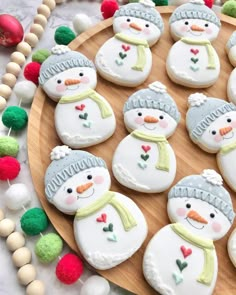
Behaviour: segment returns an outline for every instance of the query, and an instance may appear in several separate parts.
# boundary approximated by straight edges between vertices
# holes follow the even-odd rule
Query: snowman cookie
[[[235,69],[231,72],[227,85],[227,95],[230,101],[236,104],[236,69]],[[227,43],[226,48],[228,55],[230,61],[233,66],[236,67],[236,31],[234,31]]]
[[[236,107],[233,103],[229,103],[221,99],[207,97],[201,93],[196,93],[189,96],[188,101],[189,105],[189,109],[186,116],[186,124],[191,140],[198,145],[204,150],[210,153],[217,153],[217,162],[222,175],[229,186],[236,192],[236,176],[235,172],[236,162]]]
[[[152,55],[149,47],[155,44],[159,39],[163,31],[164,25],[161,17],[159,13],[155,8],[155,4],[150,0],[142,0],[138,3],[132,3],[119,7],[121,8],[115,12],[113,23],[113,28],[115,36],[108,40],[98,51],[96,55],[95,62],[99,74],[105,79],[119,85],[133,87],[140,85],[148,78],[152,65]]]
[[[54,117],[56,130],[59,137],[63,143],[73,148],[81,148],[94,145],[104,141],[110,137],[114,133],[116,125],[115,117],[112,109],[109,103],[99,94],[94,90],[97,83],[97,76],[93,63],[80,53],[75,51],[71,51],[68,46],[58,45],[52,49],[52,55],[41,65],[39,81],[44,90],[50,98],[58,102],[55,111]]]
[[[201,175],[194,175],[188,176],[179,181],[169,192],[168,197],[167,211],[172,224],[167,225],[158,231],[150,241],[145,251],[143,262],[143,272],[146,279],[151,286],[162,295],[209,295],[213,293],[217,277],[218,265],[217,256],[213,241],[217,240],[225,236],[233,223],[234,217],[232,202],[229,194],[223,186],[223,182],[221,176],[213,170],[204,170]]]
[[[120,143],[116,149],[113,157],[112,168],[114,176],[122,185],[140,192],[152,193],[161,192],[167,189],[172,183],[175,177],[176,171],[176,160],[174,152],[167,140],[174,132],[180,120],[180,114],[174,101],[171,96],[167,93],[165,86],[159,82],[154,82],[146,89],[139,90],[129,97],[124,107],[124,120],[127,130],[132,133],[125,137]]]
[[[231,261],[236,268],[236,229],[234,229],[234,230],[231,234],[228,241],[227,246],[228,253]]]
[[[220,62],[217,53],[210,42],[217,38],[221,25],[219,19],[213,11],[204,4],[204,1],[200,0],[193,0],[188,3],[182,5],[175,9],[169,20],[170,26],[170,31],[173,38],[176,42],[171,48],[168,54],[166,65],[167,73],[170,79],[174,82],[181,85],[194,88],[205,88],[214,84],[218,78],[220,71]]]
[[[95,156],[87,152],[78,150],[72,150],[66,146],[57,146],[52,151],[51,156],[52,162],[47,169],[45,177],[45,191],[48,201],[65,214],[75,215],[74,224],[74,233],[76,241],[81,252],[90,265],[97,269],[109,269],[123,262],[133,255],[141,246],[147,235],[147,226],[145,218],[141,211],[131,199],[117,192],[109,191],[111,183],[109,172],[103,159]]]

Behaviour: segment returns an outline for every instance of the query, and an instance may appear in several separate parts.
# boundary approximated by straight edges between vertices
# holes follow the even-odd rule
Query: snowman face
[[[182,224],[190,231],[197,235],[214,240],[217,240],[223,237],[228,231],[231,226],[231,224],[225,215],[221,213],[218,209],[206,202],[199,199],[191,198],[172,198],[168,200],[168,207],[167,205],[168,214],[172,222],[178,222]]]
[[[199,141],[200,144],[205,147],[209,150],[213,152],[218,152],[220,148],[236,140],[236,111],[231,111],[221,116],[214,121],[206,130],[201,137]]]
[[[61,211],[67,214],[75,214],[77,210],[92,203],[98,198],[102,196],[105,192],[109,190],[111,182],[109,173],[107,169],[103,167],[96,167],[84,170],[70,178],[64,183],[56,193],[52,201],[53,204]]]
[[[146,132],[158,135],[163,135],[167,137],[171,136],[175,130],[177,126],[177,124],[175,120],[166,113],[157,109],[153,109],[142,108],[138,109],[133,109],[129,111],[124,114],[124,121],[127,129],[132,131],[136,129]]]
[[[160,38],[161,32],[157,26],[150,22],[143,19],[127,16],[121,16],[123,17],[118,17],[114,19],[113,24],[113,28],[115,33],[123,33],[127,35],[129,35],[133,37],[146,40],[149,44],[151,46],[156,43],[159,38]]]
[[[96,72],[93,68],[85,67],[75,67],[77,68],[72,68],[64,71],[54,76],[47,81],[43,86],[44,91],[46,92],[49,97],[55,101],[59,101],[62,96],[70,96],[84,91],[90,88],[95,89],[97,82],[97,77]]]
[[[199,19],[184,19],[175,22],[170,25],[171,34],[176,37],[179,38],[185,37],[197,39],[207,39],[211,41],[217,38],[219,31],[219,27],[212,23],[211,22]]]

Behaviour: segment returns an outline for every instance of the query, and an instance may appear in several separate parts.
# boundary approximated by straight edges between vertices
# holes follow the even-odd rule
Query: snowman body
[[[231,72],[227,85],[227,95],[229,100],[235,104],[236,102],[236,69],[235,69]],[[236,46],[235,47],[236,49]]]

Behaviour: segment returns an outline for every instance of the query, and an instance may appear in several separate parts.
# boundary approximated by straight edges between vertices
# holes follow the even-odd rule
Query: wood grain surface
[[[165,63],[169,49],[174,43],[169,33],[168,20],[174,7],[158,7],[158,11],[162,14],[165,24],[165,32],[157,44],[152,47],[153,63],[151,74],[142,86],[134,88],[126,88],[117,86],[99,77],[96,91],[106,98],[111,104],[117,118],[117,128],[114,135],[104,143],[85,150],[103,158],[106,162],[111,173],[111,165],[113,153],[119,142],[128,134],[124,126],[122,109],[125,102],[132,93],[147,86],[152,82],[158,80],[167,86],[168,92],[174,97],[182,116],[181,121],[177,130],[168,141],[176,153],[177,161],[177,173],[173,185],[183,177],[192,174],[199,174],[203,169],[210,168],[219,171],[216,164],[216,156],[203,151],[192,143],[188,136],[185,125],[185,116],[187,109],[187,98],[191,93],[204,91],[205,95],[226,99],[226,90],[227,80],[233,68],[230,64],[224,48],[229,37],[236,27],[236,20],[221,14],[222,26],[218,39],[212,44],[216,49],[221,61],[221,71],[220,76],[216,84],[209,88],[195,90],[176,85],[171,82],[166,74]],[[55,228],[73,250],[79,253],[74,238],[72,224],[74,218],[63,214],[47,202],[44,192],[44,175],[47,167],[50,163],[49,155],[52,148],[61,143],[54,128],[54,111],[56,104],[45,95],[41,88],[39,88],[34,99],[30,115],[28,130],[28,150],[30,167],[35,188],[42,205]],[[158,194],[146,194],[133,191],[121,186],[112,176],[112,189],[130,197],[136,202],[145,215],[148,223],[149,231],[148,236],[140,250],[134,254],[132,258],[113,269],[99,272],[103,276],[113,282],[139,295],[145,295],[158,294],[145,282],[142,272],[142,261],[144,250],[151,237],[161,228],[169,223],[166,208],[168,191]],[[227,242],[230,232],[235,228],[235,222],[228,235],[215,243],[218,256],[219,268],[218,278],[214,295],[231,295],[236,294],[236,271],[229,259],[227,252]],[[113,36],[112,19],[108,19],[82,34],[70,44],[71,49],[80,51],[90,59],[94,60],[95,54],[103,43]],[[235,210],[236,208],[236,194],[225,185],[231,194]]]

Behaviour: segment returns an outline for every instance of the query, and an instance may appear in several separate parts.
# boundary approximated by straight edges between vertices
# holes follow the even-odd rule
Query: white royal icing
[[[53,148],[51,154],[50,152],[50,157],[52,161],[54,160],[58,160],[62,159],[68,155],[70,154],[71,150],[68,146],[64,145],[60,146],[55,146],[57,147]]]
[[[148,87],[158,93],[166,93],[167,87],[165,85],[158,81],[154,82],[150,84],[149,85]]]
[[[58,45],[54,46],[51,50],[52,54],[57,55],[61,55],[67,53],[65,52],[70,52],[71,50],[68,46],[62,45]]]
[[[236,104],[236,69],[235,69],[231,72],[227,85],[227,93],[229,100],[235,104]]]
[[[149,0],[141,0],[138,2],[148,7],[155,7],[155,3],[153,1]]]
[[[189,2],[194,4],[198,4],[203,5],[206,3],[202,0],[190,0]]]
[[[236,267],[236,230],[234,230],[231,234],[228,241],[227,246],[229,256],[231,260],[235,267]]]
[[[189,106],[193,107],[197,106],[197,107],[202,105],[203,104],[207,101],[207,96],[202,93],[193,93],[195,94],[191,94],[188,98],[188,102]]]
[[[214,185],[221,186],[223,185],[223,180],[220,174],[219,174],[214,170],[210,169],[207,169],[203,170],[202,176],[208,181],[206,182],[208,182]]]

